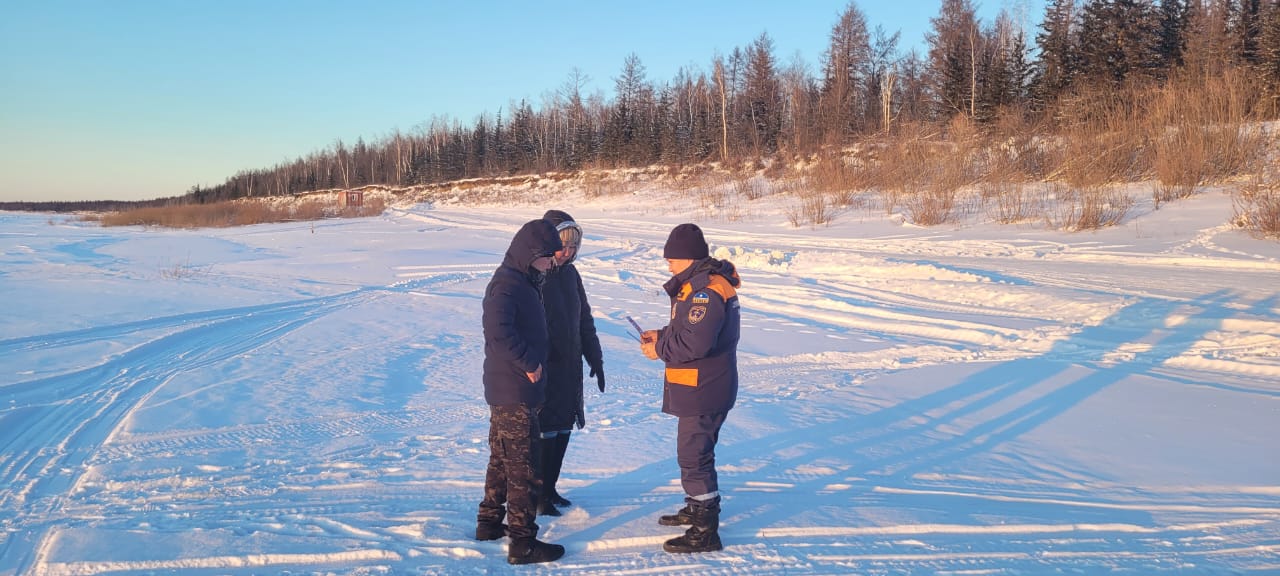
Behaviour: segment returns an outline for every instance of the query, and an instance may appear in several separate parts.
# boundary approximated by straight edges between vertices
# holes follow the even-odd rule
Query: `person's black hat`
[[[700,260],[709,256],[709,248],[702,231],[697,225],[690,223],[677,225],[671,232],[664,246],[663,257],[667,259],[677,259]]]

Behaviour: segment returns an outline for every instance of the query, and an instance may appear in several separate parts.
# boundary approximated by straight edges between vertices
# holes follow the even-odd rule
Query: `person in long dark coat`
[[[545,400],[546,368],[550,344],[540,293],[544,273],[554,265],[554,254],[563,248],[558,233],[548,221],[539,219],[527,223],[515,234],[501,264],[494,273],[485,291],[482,319],[485,355],[483,365],[484,397],[490,408],[489,459],[485,480],[484,496],[479,506],[476,534],[477,540],[495,540],[509,535],[508,562],[514,564],[549,562],[563,557],[565,547],[537,540],[536,507],[538,480],[536,476],[536,442],[540,435],[538,411]]]
[[[556,485],[559,479],[573,428],[583,429],[585,422],[583,376],[583,359],[590,368],[589,376],[595,378],[599,391],[604,393],[605,383],[601,347],[582,279],[574,264],[582,239],[582,228],[567,212],[549,209],[542,217],[555,226],[564,248],[556,253],[556,265],[547,273],[543,289],[543,302],[550,340],[550,352],[547,365],[547,386],[546,399],[539,417],[542,432],[540,441],[542,486],[538,508],[538,515],[561,516],[558,507],[568,506],[572,503],[558,493]]]

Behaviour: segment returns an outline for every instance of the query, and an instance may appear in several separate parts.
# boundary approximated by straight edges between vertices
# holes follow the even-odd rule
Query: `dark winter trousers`
[[[726,418],[727,412],[707,415],[693,416],[683,416],[678,418],[677,450],[677,462],[680,468],[682,487],[689,498],[701,502],[718,497],[718,481],[715,466],[715,448],[721,428]]]
[[[536,464],[538,457],[535,440],[539,438],[538,419],[534,408],[527,405],[490,406],[490,422],[489,439],[490,457],[486,473],[484,498],[480,504],[477,519],[479,524],[500,525],[506,504],[507,534],[512,539],[536,537],[539,528],[536,522],[537,485]]]
[[[540,461],[540,487],[541,495],[544,500],[558,493],[556,486],[559,479],[571,434],[571,430],[562,430],[558,431],[545,431],[542,435],[540,445],[541,456]]]

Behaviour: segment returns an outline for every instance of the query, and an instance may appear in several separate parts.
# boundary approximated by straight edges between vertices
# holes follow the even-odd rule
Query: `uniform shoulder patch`
[[[709,303],[709,296],[706,291],[701,291],[693,295],[692,299],[692,303],[697,304],[704,304]]]
[[[687,299],[691,291],[691,286],[687,283],[681,287],[681,289],[677,295],[677,300],[682,301]]]
[[[691,324],[697,324],[706,316],[707,310],[707,306],[695,306],[690,309],[688,316],[688,322]]]

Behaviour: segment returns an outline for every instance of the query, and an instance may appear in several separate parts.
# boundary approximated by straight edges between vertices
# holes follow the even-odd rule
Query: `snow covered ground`
[[[1025,225],[980,224],[919,229],[873,212],[845,212],[830,227],[792,229],[781,205],[735,210],[733,220],[679,215],[680,201],[657,195],[483,207],[418,204],[371,218],[190,231],[98,227],[56,216],[0,212],[0,574],[462,574],[501,573],[648,574],[1280,574],[1280,242],[1257,240],[1224,225],[1232,209],[1226,195],[1209,194],[1133,215],[1122,227],[1072,234]],[[587,387],[588,426],[572,437],[561,492],[575,503],[562,518],[541,518],[542,537],[569,549],[561,562],[516,569],[505,564],[505,543],[472,540],[486,459],[487,412],[481,386],[481,292],[517,227],[550,207],[570,211],[586,229],[581,270],[604,344],[608,391]],[[681,505],[672,418],[660,413],[661,366],[642,357],[625,317],[654,328],[666,322],[662,241],[672,225],[691,218],[703,226],[715,252],[737,263],[743,279],[742,389],[719,446],[724,552],[683,556],[664,554],[660,542],[680,532],[655,522]]]

